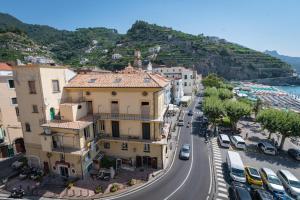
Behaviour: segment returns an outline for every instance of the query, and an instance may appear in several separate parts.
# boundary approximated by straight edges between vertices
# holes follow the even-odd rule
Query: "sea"
[[[291,94],[295,95],[300,96],[300,86],[276,86],[278,89],[279,87],[279,89]]]

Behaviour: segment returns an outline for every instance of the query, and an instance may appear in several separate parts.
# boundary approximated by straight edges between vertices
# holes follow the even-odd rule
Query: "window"
[[[35,113],[38,113],[38,106],[36,105],[32,105],[33,111],[31,112]]]
[[[179,82],[177,82],[177,85],[179,85]]]
[[[110,149],[110,143],[108,142],[104,142],[104,149]]]
[[[30,94],[36,94],[36,90],[35,81],[28,81],[29,91]]]
[[[189,86],[191,86],[191,83],[189,83]]]
[[[150,152],[150,144],[144,144],[144,152]]]
[[[187,86],[187,82],[184,82],[184,86]]]
[[[25,128],[26,132],[31,132],[31,128],[29,123],[25,123]]]
[[[95,145],[96,149],[95,147],[96,151],[97,152],[98,152],[100,148],[98,144]]]
[[[187,79],[187,75],[184,75],[184,79]]]
[[[98,123],[98,132],[100,133],[104,133],[105,131],[105,124],[104,120],[99,120]]]
[[[16,116],[19,116],[19,109],[20,108],[16,107],[15,106]]]
[[[15,97],[10,99],[12,100],[11,101],[12,105],[16,105],[17,103],[17,98]]]
[[[190,79],[193,79],[193,75],[190,75]]]
[[[142,138],[146,140],[150,140],[150,123],[142,123]]]
[[[90,129],[91,128],[88,127],[84,128],[84,135],[86,141],[90,136]]]
[[[10,79],[9,78],[8,83],[9,88],[13,89],[14,87],[15,89],[14,80]]]
[[[60,160],[63,161],[65,160],[65,155],[64,154],[60,154]]]
[[[59,81],[57,80],[52,80],[52,89],[54,93],[59,92],[60,92],[59,83]]]
[[[128,150],[128,143],[122,143],[122,150]]]

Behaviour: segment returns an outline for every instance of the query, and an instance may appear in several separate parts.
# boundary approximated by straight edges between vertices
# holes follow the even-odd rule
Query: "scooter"
[[[21,188],[13,188],[13,191],[11,193],[10,198],[21,198],[25,195],[25,191],[20,187]]]

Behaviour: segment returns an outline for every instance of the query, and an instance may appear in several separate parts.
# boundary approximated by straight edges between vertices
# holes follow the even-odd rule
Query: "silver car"
[[[287,170],[279,170],[277,173],[277,175],[283,184],[284,187],[286,188],[287,192],[298,199],[300,199],[300,182],[292,173]]]
[[[188,144],[183,144],[180,151],[179,158],[183,160],[188,160],[190,156],[190,145]]]

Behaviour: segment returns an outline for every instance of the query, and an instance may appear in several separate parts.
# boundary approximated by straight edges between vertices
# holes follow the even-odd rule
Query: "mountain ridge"
[[[126,34],[121,34],[115,29],[109,29],[104,27],[86,28],[80,28],[73,31],[59,30],[46,25],[33,25],[24,23],[8,14],[0,14],[0,33],[14,32],[17,35],[22,35],[33,41],[37,45],[42,47],[50,53],[56,61],[62,63],[80,67],[84,65],[101,67],[111,70],[117,70],[123,68],[129,62],[133,63],[134,55],[134,50],[139,49],[141,53],[141,63],[145,64],[151,61],[154,65],[162,65],[173,66],[180,65],[196,69],[200,73],[204,74],[212,73],[216,73],[227,79],[234,80],[243,80],[269,78],[287,76],[291,76],[293,71],[290,65],[278,59],[268,55],[216,37],[189,34],[166,27],[160,26],[142,21],[136,21]],[[3,56],[0,50],[0,61],[7,61],[7,57]],[[15,56],[9,56],[12,57],[22,59],[22,52]],[[11,54],[13,52],[14,46],[12,46]]]
[[[275,50],[270,50],[272,51],[267,50],[263,53],[265,53],[272,56],[277,58],[289,64],[296,69],[297,72],[300,73],[300,57],[294,57],[280,54]]]

